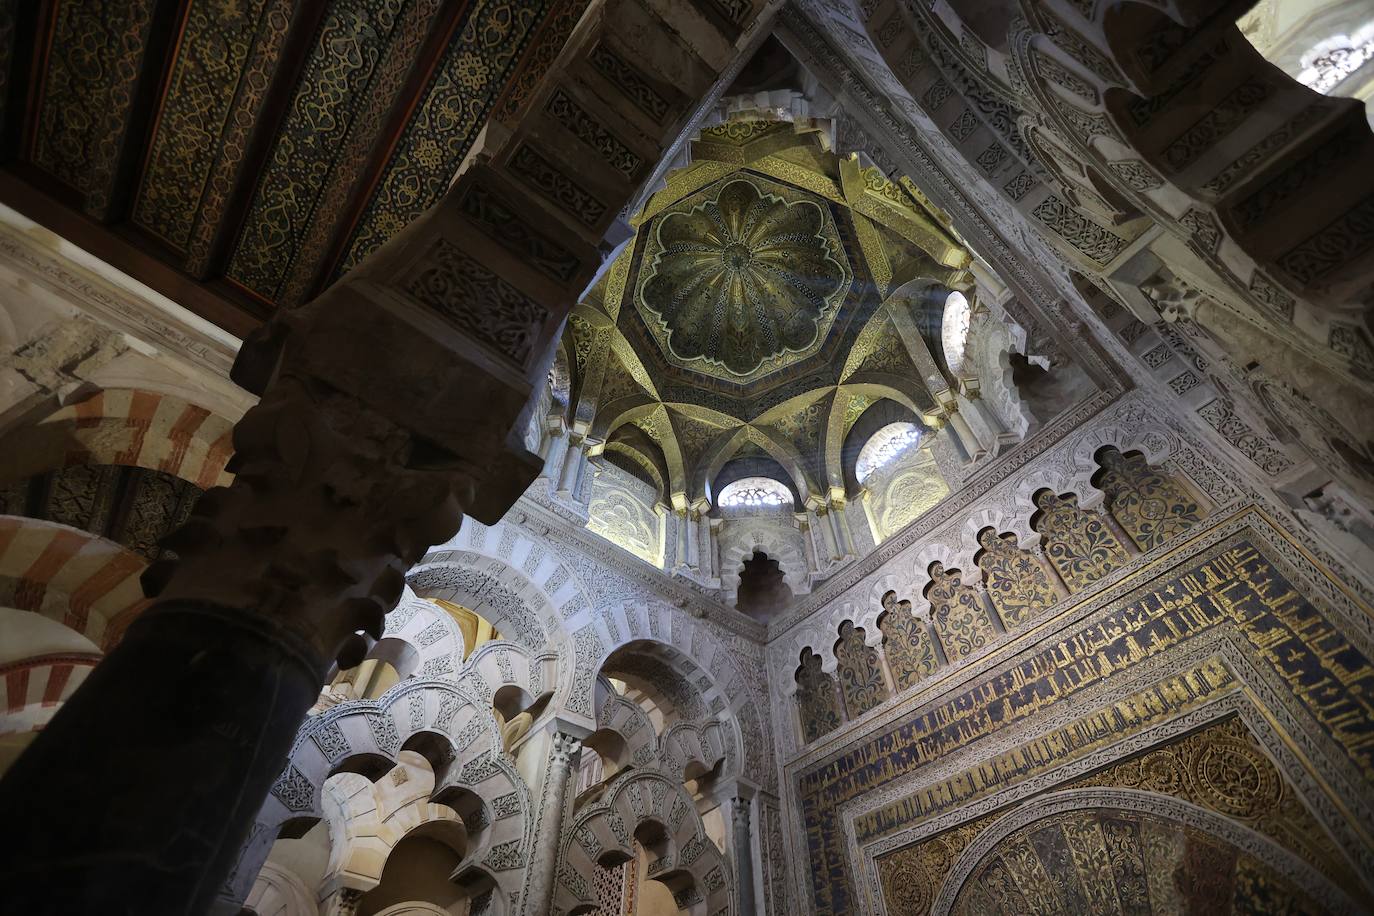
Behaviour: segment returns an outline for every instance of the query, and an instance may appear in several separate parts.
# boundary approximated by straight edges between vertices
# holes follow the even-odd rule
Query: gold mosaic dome
[[[648,241],[637,301],[666,356],[687,367],[696,362],[704,368],[721,368],[743,379],[774,370],[812,353],[826,335],[848,291],[852,276],[833,218],[818,202],[780,184],[755,177],[735,177],[707,188],[654,218],[644,229]]]
[[[919,193],[831,147],[829,128],[820,122],[776,120],[744,113],[705,131],[692,143],[689,165],[671,172],[630,221],[636,233],[574,310],[563,342],[573,413],[610,456],[679,501],[702,498],[727,462],[773,463],[761,472],[793,480],[798,492],[825,493],[844,482],[839,460],[841,441],[867,407],[885,399],[903,406],[908,416],[938,422],[942,397],[954,383],[935,364],[939,340],[915,340],[941,326],[922,290],[967,287],[969,254]],[[900,325],[924,357],[913,357],[898,330]]]

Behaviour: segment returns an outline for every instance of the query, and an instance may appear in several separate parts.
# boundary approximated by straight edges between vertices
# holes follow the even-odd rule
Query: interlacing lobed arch
[[[1162,471],[1138,450],[1124,450],[1113,443],[1142,442],[1162,465],[1166,458],[1153,431],[1137,430],[1131,436],[1084,436],[1075,453],[1087,465],[1073,477],[1061,477],[1051,486],[1035,487],[1028,476],[1018,487],[1013,504],[1021,507],[1019,521],[982,512],[964,521],[958,545],[934,540],[904,559],[912,573],[879,577],[873,588],[882,590],[867,608],[839,601],[827,615],[809,624],[784,643],[799,653],[788,658],[794,676],[781,685],[784,695],[794,696],[800,739],[805,745],[949,670],[978,660],[1098,581],[1126,572],[1140,556],[1175,541],[1202,522],[1211,503],[1197,494],[1196,485],[1175,472]]]

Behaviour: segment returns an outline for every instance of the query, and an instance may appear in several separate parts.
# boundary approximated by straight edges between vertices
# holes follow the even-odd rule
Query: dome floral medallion
[[[666,357],[679,364],[700,369],[723,369],[738,381],[749,381],[806,357],[820,346],[850,288],[851,272],[829,210],[807,194],[780,186],[738,178],[714,189],[706,189],[656,217],[650,226],[637,299],[640,310]]]

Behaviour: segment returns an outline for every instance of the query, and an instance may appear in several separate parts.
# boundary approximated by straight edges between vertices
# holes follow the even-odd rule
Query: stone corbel
[[[0,353],[0,434],[26,425],[45,414],[80,399],[93,389],[87,380],[91,374],[131,349],[124,335],[87,319],[78,317],[59,320],[43,328],[41,334],[18,347],[13,353]]]

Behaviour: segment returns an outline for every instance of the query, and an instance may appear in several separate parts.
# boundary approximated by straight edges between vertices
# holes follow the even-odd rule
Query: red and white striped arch
[[[8,436],[0,460],[0,481],[19,481],[40,473],[73,465],[111,465],[134,466],[168,473],[205,488],[228,484],[233,477],[224,470],[232,451],[232,421],[172,395],[125,389],[101,390],[81,401],[62,407],[41,421]]]
[[[101,658],[97,653],[66,653],[34,657],[0,666],[0,735],[20,733],[41,729],[65,700],[73,694]]]
[[[0,605],[34,612],[63,624],[106,650],[113,646],[129,623],[148,605],[138,579],[147,565],[144,559],[113,542],[74,528],[46,521],[0,515]]]

